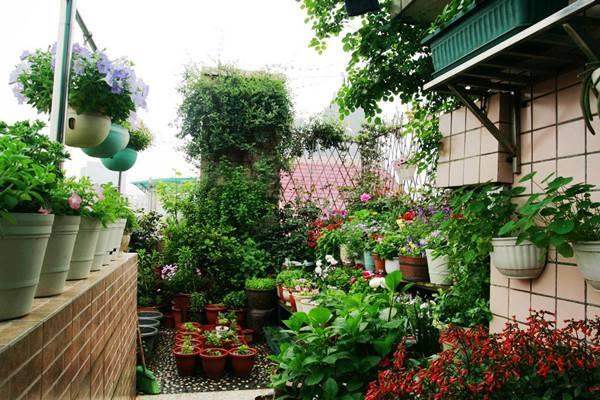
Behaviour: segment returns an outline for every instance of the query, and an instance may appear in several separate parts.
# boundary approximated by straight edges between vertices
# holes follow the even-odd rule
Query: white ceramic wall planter
[[[449,257],[446,255],[441,255],[435,258],[432,250],[427,249],[426,252],[426,258],[427,256],[429,274],[431,283],[439,285],[450,285],[452,282],[450,273],[449,268]]]
[[[507,277],[515,279],[534,279],[540,276],[546,264],[547,249],[541,249],[530,242],[526,241],[518,245],[516,243],[517,237],[510,237],[508,238],[496,238],[492,239],[493,250],[491,257],[496,268],[501,274]]]
[[[592,241],[590,242],[578,242],[573,244],[574,251],[577,264],[579,270],[582,274],[588,284],[596,291],[600,292],[600,241]]]
[[[69,109],[67,119],[67,128],[65,134],[65,144],[69,146],[83,148],[99,146],[108,136],[111,126],[111,119],[106,116],[97,114],[85,113],[77,114],[74,109]]]

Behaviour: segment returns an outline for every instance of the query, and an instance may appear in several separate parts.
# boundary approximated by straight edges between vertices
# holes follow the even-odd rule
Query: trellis
[[[293,203],[300,199],[305,200],[310,199],[330,208],[339,210],[347,208],[340,188],[354,188],[362,170],[362,165],[360,151],[356,143],[348,143],[347,150],[332,149],[320,150],[314,153],[306,153],[294,161],[289,171],[281,174],[281,180],[280,200],[281,204]],[[403,115],[398,118],[397,133],[378,139],[379,152],[383,154],[379,163],[378,170],[380,177],[391,190],[409,190],[422,187],[431,182],[432,173],[415,173],[411,179],[402,179],[395,171],[394,162],[401,158],[406,158],[418,150],[411,134],[404,129],[404,123],[407,117]]]

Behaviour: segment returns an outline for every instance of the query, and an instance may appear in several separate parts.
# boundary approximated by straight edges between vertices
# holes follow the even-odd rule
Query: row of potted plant
[[[13,125],[0,124],[0,167],[2,174],[0,181],[0,249],[0,273],[3,284],[0,295],[3,305],[0,320],[16,318],[30,312],[34,296],[51,296],[63,293],[66,280],[87,278],[92,270],[98,269],[118,256],[127,221],[131,216],[126,199],[110,184],[95,188],[87,178],[75,179],[66,177],[58,167],[68,156],[62,145],[53,142],[39,131],[45,126],[41,123],[20,122]]]
[[[224,376],[227,358],[231,359],[231,366],[235,376],[246,377],[251,374],[255,361],[257,353],[256,349],[248,347],[245,337],[238,332],[235,327],[223,325],[211,326],[205,326],[192,322],[186,322],[178,326],[178,332],[175,338],[175,343],[172,351],[175,357],[178,373],[182,376],[190,376],[194,374],[198,359],[201,360],[202,368],[206,377],[217,378]]]

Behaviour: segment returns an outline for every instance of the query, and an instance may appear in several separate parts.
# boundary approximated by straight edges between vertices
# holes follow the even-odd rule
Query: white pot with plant
[[[540,182],[543,187],[534,182],[544,191],[539,195],[531,196],[523,205],[518,208],[519,219],[506,224],[501,232],[520,231],[519,242],[529,241],[539,248],[543,248],[550,245],[554,246],[557,252],[564,257],[570,257],[575,256],[578,268],[589,285],[595,290],[600,291],[600,203],[591,200],[591,193],[595,186],[581,183],[571,184],[574,178],[566,177],[555,177],[551,175]],[[520,182],[532,181],[536,173],[534,172],[522,178]]]
[[[409,161],[409,156],[404,154],[397,159],[393,162],[394,170],[398,179],[402,181],[410,180],[414,179],[417,169],[416,165],[411,164]]]
[[[48,140],[44,141],[28,123],[20,123],[10,126],[0,122],[0,199],[0,321],[16,318],[28,314],[31,310],[48,242],[51,235],[55,215],[49,213],[45,200],[56,186],[56,181],[61,172],[55,166],[65,160],[61,152],[48,151]],[[23,139],[24,133],[33,135],[27,140]]]
[[[124,58],[110,60],[104,51],[94,52],[74,43],[72,54],[69,88],[69,107],[66,124],[65,143],[70,146],[83,148],[98,146],[108,137],[112,122],[119,123],[127,120],[130,113],[135,111],[136,107],[144,107],[148,90],[144,82],[137,78],[132,68],[133,64]],[[47,50],[37,50],[32,53],[25,51],[21,57],[21,62],[9,78],[19,102],[26,102],[42,113],[50,112],[54,73],[55,45]]]

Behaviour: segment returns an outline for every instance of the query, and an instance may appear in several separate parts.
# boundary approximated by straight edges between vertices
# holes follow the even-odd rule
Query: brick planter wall
[[[137,257],[133,254],[126,254],[85,280],[68,282],[67,292],[59,296],[35,300],[33,313],[17,320],[0,322],[0,399],[58,399],[135,398],[136,305]]]

